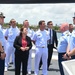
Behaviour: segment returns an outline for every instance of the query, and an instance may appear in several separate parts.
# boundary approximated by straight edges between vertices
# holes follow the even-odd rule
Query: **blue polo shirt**
[[[66,52],[66,51],[68,44],[70,35],[69,37],[69,31],[67,31],[63,33],[60,38],[58,42],[58,48],[57,46],[58,53],[62,53]]]
[[[71,35],[70,42],[70,49],[71,51],[74,47],[75,49],[75,31],[74,29]]]
[[[5,38],[4,38],[2,26],[0,24],[0,41],[2,45],[3,47],[5,43]]]

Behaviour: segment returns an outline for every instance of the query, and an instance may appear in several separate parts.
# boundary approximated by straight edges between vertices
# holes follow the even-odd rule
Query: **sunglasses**
[[[47,24],[50,25],[54,25],[52,24]]]
[[[10,23],[15,23],[17,21],[13,21]]]

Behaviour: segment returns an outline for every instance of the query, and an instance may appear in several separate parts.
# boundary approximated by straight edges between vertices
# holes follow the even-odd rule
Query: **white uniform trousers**
[[[39,75],[39,64],[42,56],[42,64],[43,62],[42,69],[42,73],[43,75],[47,75],[47,65],[48,53],[48,49],[46,48],[36,48],[35,61],[35,75]]]
[[[13,43],[9,42],[7,42],[5,53],[6,53],[5,63],[5,67],[9,68],[8,67],[8,66],[11,54],[14,54],[15,50],[14,46],[13,48]],[[14,61],[14,57],[13,55],[13,59]],[[13,63],[14,65],[15,67],[15,63]]]
[[[31,58],[32,53],[32,48],[29,52],[29,56],[28,60],[27,71],[30,72],[31,72],[31,68],[32,62],[31,63],[32,59],[31,61],[32,57]]]
[[[11,58],[10,62],[13,62],[14,64],[14,53],[11,54]]]

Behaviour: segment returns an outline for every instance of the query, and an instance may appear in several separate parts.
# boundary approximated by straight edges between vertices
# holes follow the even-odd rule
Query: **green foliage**
[[[3,28],[9,28],[9,23],[4,23]]]
[[[22,24],[17,24],[17,27],[20,28],[24,25]]]
[[[53,29],[58,31],[60,27],[58,26],[60,25],[55,24],[57,25],[53,26]]]
[[[3,28],[9,28],[9,23],[4,23]],[[18,24],[17,22],[17,27],[20,28],[24,25],[21,24]]]
[[[33,29],[35,31],[39,29],[39,26],[35,25],[31,25],[30,27],[29,25],[30,29]],[[53,26],[53,29],[58,31],[59,30],[59,26],[56,24],[57,25]],[[3,27],[6,28],[10,27],[9,26],[9,23],[4,23]],[[24,25],[23,24],[19,24],[17,23],[18,28],[20,28]]]
[[[31,30],[32,28],[35,32],[39,27],[37,25],[33,26],[34,25],[29,26]]]
[[[54,31],[55,30],[59,30],[59,26],[53,26]]]

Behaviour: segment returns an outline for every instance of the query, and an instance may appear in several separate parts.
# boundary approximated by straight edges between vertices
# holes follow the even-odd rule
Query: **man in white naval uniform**
[[[50,38],[49,35],[48,31],[45,30],[45,22],[46,21],[42,20],[40,22],[39,20],[39,25],[40,29],[39,30],[34,33],[36,34],[34,34],[32,39],[36,46],[35,60],[35,75],[39,75],[39,66],[40,60],[42,57],[43,69],[42,67],[43,70],[42,71],[43,75],[48,75],[47,72],[47,64],[48,54],[47,41],[49,41]]]
[[[14,53],[11,54],[11,59],[9,63],[9,64],[13,64],[14,62]],[[8,29],[12,27],[12,18],[9,23],[9,28],[6,29]]]
[[[6,52],[5,65],[5,71],[9,70],[8,69],[8,65],[11,54],[14,53],[15,49],[13,46],[14,41],[17,35],[19,35],[19,31],[20,32],[17,26],[16,25],[16,20],[14,19],[12,19],[12,22],[10,23],[12,23],[10,28],[8,29],[7,30],[5,34],[5,38],[7,39],[7,44],[6,49],[5,53]],[[15,63],[14,64],[15,66]]]
[[[34,31],[29,28],[29,24],[28,20],[26,20],[23,22],[23,26],[27,28],[28,32],[28,34],[27,34],[31,39],[31,41],[34,33]],[[32,64],[31,60],[32,48],[29,52],[28,64],[27,68],[28,74],[31,74],[31,62]]]

